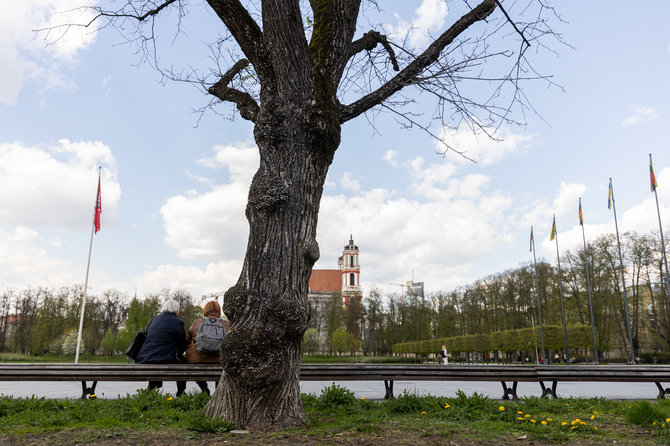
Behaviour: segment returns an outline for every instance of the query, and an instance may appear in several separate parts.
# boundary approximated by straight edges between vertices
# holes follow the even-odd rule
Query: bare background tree
[[[264,0],[260,1],[212,0],[189,6],[185,0],[121,0],[95,9],[97,15],[89,24],[67,24],[46,31],[47,39],[54,39],[73,26],[105,26],[118,30],[168,78],[200,84],[213,98],[207,106],[232,102],[241,117],[254,123],[254,137],[260,153],[260,166],[251,183],[246,210],[250,233],[242,270],[237,284],[225,293],[224,311],[233,324],[221,351],[225,371],[207,409],[207,414],[229,420],[249,429],[278,429],[306,423],[300,400],[299,374],[302,339],[309,320],[308,280],[319,253],[316,231],[320,200],[328,169],[340,144],[342,124],[364,114],[372,123],[382,113],[391,113],[403,126],[418,127],[443,140],[445,151],[453,150],[442,129],[456,129],[462,124],[495,138],[495,129],[503,123],[523,123],[530,106],[520,86],[521,80],[550,79],[535,72],[526,58],[529,48],[543,49],[545,39],[559,40],[547,23],[556,16],[544,0],[507,2],[488,0],[450,4],[454,16],[461,16],[423,49],[413,48],[409,39],[392,41],[378,24],[364,30],[364,8],[382,8],[381,2],[354,0]],[[155,30],[160,18],[176,19],[176,36],[190,8],[209,7],[220,20],[222,36],[211,45],[213,67],[209,73],[163,69],[159,62]],[[428,100],[435,104],[434,113],[427,117],[419,112]]]

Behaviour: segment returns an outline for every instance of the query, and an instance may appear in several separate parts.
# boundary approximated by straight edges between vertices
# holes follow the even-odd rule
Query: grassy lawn
[[[468,445],[485,444],[605,444],[658,445],[670,443],[670,401],[616,401],[597,399],[567,399],[547,400],[530,398],[502,403],[476,394],[468,397],[461,393],[456,398],[420,397],[406,393],[392,401],[374,402],[358,399],[348,389],[332,384],[319,395],[303,395],[303,403],[309,422],[307,426],[278,432],[240,434],[230,433],[236,427],[224,421],[205,418],[201,412],[209,397],[199,394],[189,394],[177,399],[165,394],[144,390],[117,400],[49,400],[41,398],[0,398],[0,440],[4,444],[78,444],[85,443],[108,444],[193,444],[216,440],[216,444],[227,442],[238,444],[268,443],[273,444],[450,444]]]

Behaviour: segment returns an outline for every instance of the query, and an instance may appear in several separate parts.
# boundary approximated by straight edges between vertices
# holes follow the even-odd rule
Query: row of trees
[[[321,317],[312,320],[312,328],[306,333],[304,347],[307,352],[328,350],[336,353],[359,350],[370,354],[391,353],[393,344],[539,327],[539,316],[534,266],[530,263],[491,276],[449,292],[439,292],[426,297],[409,294],[384,296],[374,289],[359,305],[356,301],[345,310],[339,305],[340,297],[335,295]],[[660,236],[640,233],[625,233],[622,238],[626,287],[635,353],[668,351],[670,347],[670,302],[664,274]],[[626,315],[615,235],[602,235],[587,246],[594,318],[598,345],[621,357],[630,357]],[[591,326],[585,263],[582,249],[574,249],[561,254],[561,276],[567,326]],[[555,264],[542,260],[538,265],[539,289],[543,325],[562,326],[561,305],[558,269]],[[350,334],[346,348],[342,348],[342,327]],[[569,348],[579,347],[572,343],[568,334]]]
[[[79,325],[82,296],[82,286],[76,285],[55,290],[47,288],[29,288],[18,292],[13,290],[4,290],[0,296],[0,350],[10,352],[36,354],[73,354],[76,347],[76,335]],[[91,354],[112,354],[124,351],[132,340],[136,332],[145,327],[154,315],[158,312],[163,301],[169,297],[180,302],[180,315],[188,324],[195,318],[201,315],[201,307],[193,305],[191,296],[187,291],[165,289],[161,293],[148,295],[144,299],[130,298],[116,290],[108,290],[98,296],[87,296],[82,336],[83,344],[81,351]]]
[[[374,289],[361,302],[354,300],[345,308],[339,295],[335,294],[319,314],[312,314],[311,327],[304,335],[303,349],[305,353],[338,353],[391,354],[395,344],[539,328],[537,297],[533,264],[527,264],[491,276],[449,292],[438,292],[426,297],[410,294],[384,294]],[[78,328],[81,300],[81,285],[57,289],[31,288],[18,292],[6,289],[0,296],[0,348],[5,351],[39,354],[69,353],[63,347]],[[622,238],[630,319],[635,349],[638,353],[670,351],[670,301],[663,272],[663,260],[659,238],[650,234],[627,233]],[[202,311],[185,290],[166,290],[143,299],[131,298],[115,290],[109,290],[98,296],[89,296],[86,307],[83,336],[85,352],[111,354],[123,351],[137,331],[144,327],[158,311],[163,300],[170,296],[181,303],[180,315],[189,325]],[[615,236],[605,234],[588,245],[588,255],[595,325],[599,350],[629,358],[628,333]],[[577,250],[562,253],[562,279],[567,326],[591,326],[583,251]],[[538,265],[540,296],[544,326],[562,326],[558,268],[543,260]],[[578,348],[577,340],[568,335],[569,348]]]

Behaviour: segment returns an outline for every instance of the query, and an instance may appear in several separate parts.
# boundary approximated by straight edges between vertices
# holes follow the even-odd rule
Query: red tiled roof
[[[342,288],[342,271],[338,270],[316,270],[312,270],[309,282],[309,288],[311,292],[341,292]]]

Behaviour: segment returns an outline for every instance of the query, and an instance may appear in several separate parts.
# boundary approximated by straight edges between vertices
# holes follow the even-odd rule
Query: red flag
[[[96,204],[95,208],[94,221],[95,233],[97,233],[100,229],[101,202],[101,192],[100,177],[100,173],[99,176],[99,180],[98,184]]]

